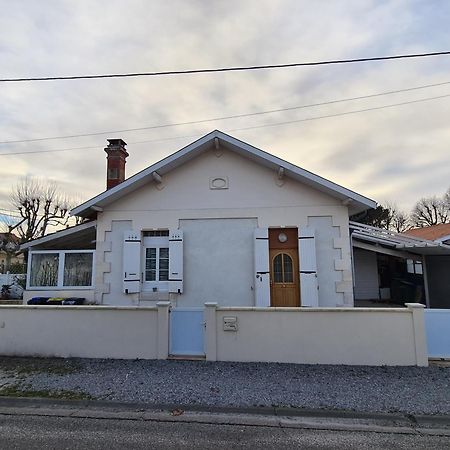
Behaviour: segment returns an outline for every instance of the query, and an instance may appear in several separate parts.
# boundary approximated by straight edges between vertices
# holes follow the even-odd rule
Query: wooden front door
[[[271,297],[271,306],[276,307],[296,307],[300,306],[299,282],[298,257],[298,249],[270,249],[270,275]]]

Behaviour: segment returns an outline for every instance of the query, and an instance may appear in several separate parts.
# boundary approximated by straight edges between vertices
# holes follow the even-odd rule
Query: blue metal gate
[[[428,357],[433,358],[450,358],[450,309],[425,309],[425,325],[428,353]]]
[[[173,308],[170,312],[170,343],[169,354],[175,356],[205,356],[204,343],[205,326],[204,317],[204,308],[189,308]]]

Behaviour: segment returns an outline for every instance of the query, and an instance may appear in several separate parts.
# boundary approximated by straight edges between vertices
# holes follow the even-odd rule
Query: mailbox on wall
[[[238,329],[237,317],[224,317],[223,320],[223,330],[226,331],[232,331],[236,332]]]

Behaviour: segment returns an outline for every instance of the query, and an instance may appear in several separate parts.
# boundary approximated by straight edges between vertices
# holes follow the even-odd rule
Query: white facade
[[[80,296],[82,290],[97,304],[117,306],[153,306],[159,301],[169,301],[176,307],[203,307],[205,302],[218,302],[221,306],[264,307],[272,305],[274,262],[269,265],[269,253],[277,247],[272,229],[288,229],[291,269],[295,274],[290,287],[289,300],[284,305],[334,307],[353,306],[353,288],[349,231],[349,215],[376,206],[373,201],[218,131],[214,131],[190,145],[77,207],[71,212],[92,221],[78,227],[81,232],[95,232],[95,258],[93,270],[93,286],[80,287],[71,295]],[[73,243],[79,233],[75,228],[25,245],[30,249],[45,252],[48,247],[62,249],[68,232]],[[37,295],[63,295],[61,281],[66,269],[60,266],[58,284],[47,290],[43,268]],[[91,236],[86,242],[94,242]]]
[[[163,176],[162,184],[151,181],[131,193],[104,207],[97,217],[96,303],[113,305],[150,305],[157,301],[169,299],[178,306],[200,306],[209,301],[218,301],[221,305],[240,306],[255,306],[255,294],[254,241],[253,234],[255,228],[283,227],[312,228],[316,231],[315,245],[317,258],[319,293],[319,306],[353,306],[348,223],[348,208],[342,201],[286,176],[280,184],[278,173],[230,150],[223,149],[219,154],[212,148]],[[141,236],[148,230],[183,230],[183,265],[184,269],[183,292],[179,294],[161,290],[146,292],[142,289],[144,268],[140,269],[141,287],[140,292],[125,294],[123,288],[123,231],[132,231]],[[226,185],[219,189],[213,184],[216,179],[226,180]]]

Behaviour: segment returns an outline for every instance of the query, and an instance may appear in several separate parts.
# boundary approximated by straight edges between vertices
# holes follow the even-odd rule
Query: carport
[[[431,308],[450,308],[450,246],[438,241],[432,241],[389,231],[355,222],[350,222],[350,233],[352,245],[352,254],[355,306],[384,306],[389,303],[402,305],[406,302],[420,302]]]

